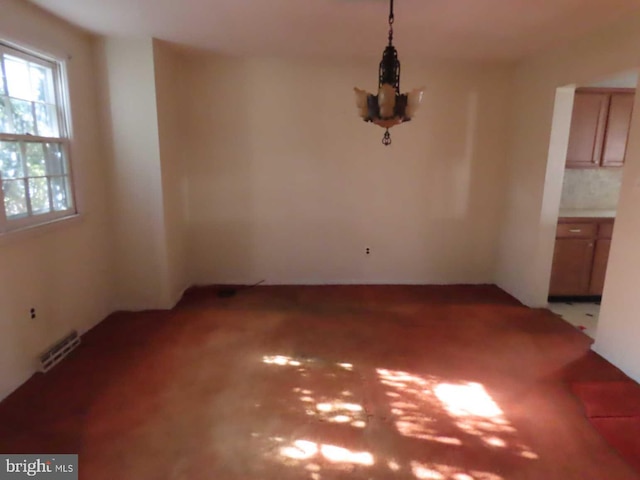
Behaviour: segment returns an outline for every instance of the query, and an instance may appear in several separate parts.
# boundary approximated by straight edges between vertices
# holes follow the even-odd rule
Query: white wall
[[[183,89],[184,83],[182,76],[184,65],[183,56],[167,43],[153,39],[153,47],[157,112],[163,196],[164,220],[166,235],[169,299],[171,306],[177,302],[186,288],[190,286],[186,262],[186,244],[185,240],[186,218],[186,192],[187,182],[185,170],[186,157],[185,146],[184,98],[188,91]]]
[[[126,39],[111,38],[100,41],[99,56],[101,68],[105,136],[109,147],[112,210],[114,219],[114,246],[116,293],[116,308],[120,310],[140,310],[156,308],[168,308],[172,306],[169,282],[163,187],[161,168],[157,103],[156,97],[153,43],[151,39]]]
[[[111,288],[108,211],[102,143],[99,134],[92,43],[89,36],[21,1],[3,0],[0,18],[0,38],[67,60],[73,133],[71,152],[81,218],[26,233],[17,233],[0,238],[0,400],[30,376],[37,365],[37,355],[74,328],[83,332],[104,318],[111,310]],[[30,307],[36,308],[37,318],[31,321],[29,314]]]
[[[225,58],[211,54],[189,55],[184,98],[187,102],[188,245],[190,270],[196,283],[249,283],[264,280],[268,283],[492,283],[504,197],[511,77],[507,66],[457,64],[424,66],[406,62],[403,71],[403,88],[427,86],[424,104],[414,121],[392,129],[393,146],[386,148],[381,144],[383,129],[359,120],[354,104],[353,85],[371,90],[377,86],[377,63],[362,64]],[[365,256],[365,246],[373,249],[370,257]]]
[[[554,242],[556,216],[560,198],[562,175],[549,175],[562,167],[563,158],[557,158],[548,166],[549,143],[556,87],[571,84],[587,84],[593,80],[636,68],[640,65],[640,51],[637,47],[640,42],[640,16],[634,16],[606,29],[555,50],[538,55],[520,64],[517,73],[514,124],[515,131],[509,160],[511,167],[509,191],[499,258],[498,285],[527,304],[534,306],[545,306]],[[636,215],[640,182],[640,124],[634,115],[608,272],[595,349],[635,378],[640,380],[640,351],[634,343],[640,336],[640,322],[637,317],[638,303],[637,286],[640,281],[640,258],[637,247],[640,237],[640,217]],[[640,99],[636,97],[636,110]]]
[[[186,181],[184,174],[183,107],[185,97],[181,82],[182,57],[166,43],[152,39],[106,38],[99,41],[98,60],[100,70],[104,132],[108,147],[108,157],[110,166],[112,209],[114,221],[114,247],[116,292],[116,308],[123,310],[166,309],[173,307],[190,283],[186,270],[184,234],[185,209],[184,204]]]
[[[497,261],[496,283],[525,304],[534,307],[546,306],[551,269],[551,258],[546,258],[540,251],[553,252],[562,186],[572,113],[575,88],[571,86],[554,88],[549,91],[535,91],[536,86],[528,83],[526,75],[519,71],[513,110],[513,118],[510,161],[511,180],[508,186],[506,205],[506,214],[503,221],[499,255]],[[528,146],[529,138],[538,138],[535,148]],[[545,196],[537,190],[544,188],[545,181],[548,181]],[[536,98],[537,102],[529,102],[530,96]]]
[[[633,117],[626,164],[624,168],[624,177],[614,231],[613,239],[597,333],[594,349],[628,374],[640,382],[640,349],[638,345],[640,337],[640,296],[637,289],[640,284],[640,217],[637,212],[640,201],[640,119],[637,114]],[[636,96],[635,110],[640,112],[640,96]]]

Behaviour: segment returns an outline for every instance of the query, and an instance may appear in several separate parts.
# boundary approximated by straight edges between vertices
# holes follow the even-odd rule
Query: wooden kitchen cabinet
[[[590,294],[590,282],[594,248],[594,241],[590,239],[570,238],[557,238],[554,254],[550,290],[550,295],[555,296],[586,296]]]
[[[593,264],[590,282],[589,295],[601,296],[603,291],[611,243],[611,240],[600,239],[597,240],[593,260]]]
[[[603,292],[611,244],[614,223],[612,219],[598,222],[598,232],[595,247],[589,294],[595,296],[601,296]]]
[[[611,96],[602,161],[602,166],[618,167],[623,166],[626,154],[627,144],[632,115],[635,93],[616,93]]]
[[[596,91],[583,91],[577,90],[575,95],[566,164],[567,168],[582,168],[595,167],[599,166],[603,146],[609,103],[609,94]]]
[[[557,230],[549,296],[602,296],[610,247],[613,219],[560,219]]]
[[[635,95],[635,89],[580,88],[576,90],[566,163],[567,168],[621,167],[624,163]]]

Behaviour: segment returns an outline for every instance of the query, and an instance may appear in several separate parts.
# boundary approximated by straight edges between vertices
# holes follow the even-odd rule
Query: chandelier
[[[390,0],[390,4],[388,45],[384,50],[379,69],[379,76],[378,95],[374,95],[355,87],[356,102],[360,117],[367,122],[371,122],[386,129],[382,142],[386,146],[391,144],[389,129],[396,125],[411,120],[422,101],[424,92],[423,88],[413,90],[407,94],[400,94],[400,64],[397,51],[393,45],[394,0]]]

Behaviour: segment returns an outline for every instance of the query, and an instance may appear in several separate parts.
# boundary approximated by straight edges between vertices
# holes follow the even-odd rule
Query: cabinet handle
[[[570,229],[569,232],[572,233],[581,233],[582,230],[580,229]]]

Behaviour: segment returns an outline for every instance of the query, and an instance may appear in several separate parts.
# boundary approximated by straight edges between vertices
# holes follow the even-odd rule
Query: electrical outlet
[[[30,317],[31,319],[35,319],[36,317],[36,310],[35,308],[31,308],[30,311]]]
[[[371,250],[370,247],[366,247],[365,249],[365,253],[366,255],[370,255],[371,254]]]

